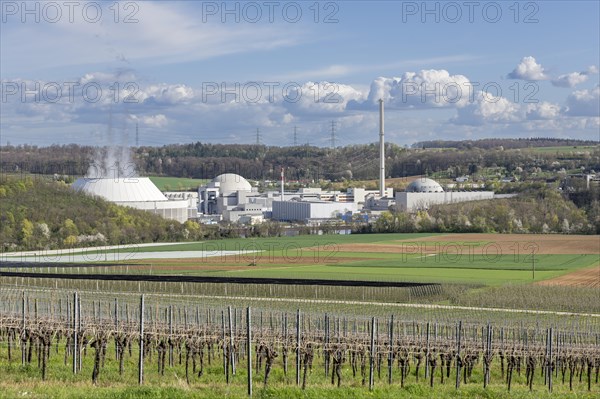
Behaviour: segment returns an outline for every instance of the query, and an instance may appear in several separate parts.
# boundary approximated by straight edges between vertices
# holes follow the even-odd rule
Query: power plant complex
[[[320,188],[301,188],[296,191],[285,191],[284,169],[281,173],[281,185],[279,190],[261,192],[243,177],[233,173],[227,173],[216,176],[209,183],[198,188],[197,192],[161,192],[148,177],[116,178],[99,178],[83,177],[74,182],[73,189],[97,196],[116,204],[152,212],[165,218],[182,222],[192,219],[205,223],[216,223],[220,221],[249,224],[259,223],[266,219],[281,221],[317,224],[327,220],[351,216],[358,213],[375,216],[392,208],[407,212],[426,210],[432,205],[478,200],[494,199],[493,191],[445,191],[440,184],[430,178],[419,178],[410,183],[405,190],[394,193],[393,189],[385,188],[384,101],[379,99],[379,146],[380,150],[379,189],[350,188],[345,192],[324,190]]]

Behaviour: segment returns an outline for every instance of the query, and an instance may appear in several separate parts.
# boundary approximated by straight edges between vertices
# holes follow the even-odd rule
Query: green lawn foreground
[[[94,350],[88,347],[82,369],[76,376],[72,372],[71,358],[64,365],[64,338],[59,353],[52,348],[48,366],[48,379],[43,381],[34,355],[31,364],[21,366],[20,351],[14,349],[12,363],[8,362],[5,341],[0,346],[0,398],[71,399],[79,398],[102,399],[131,399],[135,398],[168,399],[190,398],[205,399],[229,398],[238,399],[246,398],[246,361],[242,360],[230,384],[226,385],[220,356],[214,358],[211,366],[205,365],[204,375],[199,378],[191,373],[189,386],[185,379],[185,366],[179,364],[175,353],[175,367],[166,367],[164,376],[159,375],[156,366],[156,353],[145,361],[145,384],[140,387],[137,382],[137,347],[133,346],[132,357],[126,356],[124,375],[119,375],[117,362],[114,357],[114,345],[108,345],[105,365],[101,370],[97,387],[91,383]],[[324,377],[322,358],[316,357],[312,372],[308,374],[306,391],[295,386],[294,358],[291,354],[288,374],[284,376],[281,357],[277,358],[270,376],[268,389],[263,386],[264,368],[260,371],[253,370],[253,398],[268,399],[282,398],[330,399],[372,398],[376,399],[465,398],[511,399],[516,398],[536,399],[540,398],[557,399],[576,398],[587,399],[597,398],[600,393],[600,387],[593,383],[591,392],[587,392],[587,382],[575,379],[573,392],[568,391],[568,382],[563,385],[559,378],[554,381],[554,392],[549,394],[537,367],[532,393],[526,387],[524,369],[520,376],[515,372],[510,394],[502,380],[497,359],[492,365],[491,385],[485,390],[482,386],[483,377],[480,363],[475,367],[470,381],[466,384],[462,381],[458,391],[454,386],[454,371],[441,385],[439,375],[439,366],[436,371],[433,388],[429,387],[421,367],[419,383],[415,379],[414,364],[409,374],[404,388],[400,388],[400,371],[394,366],[392,386],[387,383],[387,368],[383,362],[380,379],[375,371],[374,391],[370,392],[368,386],[362,386],[359,372],[354,378],[349,362],[344,363],[342,370],[342,383],[340,388],[330,384],[330,378]]]

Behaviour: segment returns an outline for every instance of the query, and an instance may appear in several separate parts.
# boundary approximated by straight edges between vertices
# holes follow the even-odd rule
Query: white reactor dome
[[[157,187],[152,182],[149,178],[145,177],[121,178],[89,178],[86,177],[77,179],[73,184],[72,188],[78,191],[82,191],[88,194],[98,196],[115,203],[137,202],[158,201],[167,201],[167,199]]]
[[[219,187],[222,194],[227,195],[239,191],[251,191],[252,187],[248,181],[243,177],[239,175],[231,173],[227,173],[216,176],[212,181],[214,183],[219,183]]]
[[[188,218],[188,200],[169,200],[152,182],[149,178],[145,177],[117,178],[94,178],[84,177],[76,180],[72,185],[72,189],[94,196],[100,197],[115,204],[134,208],[151,212],[161,216],[167,219],[175,220],[181,223],[185,222]]]
[[[422,193],[433,192],[444,192],[444,191],[440,184],[434,180],[427,178],[418,178],[410,183],[406,188],[406,192]]]

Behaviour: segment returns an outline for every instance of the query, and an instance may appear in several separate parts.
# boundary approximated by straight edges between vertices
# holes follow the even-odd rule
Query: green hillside
[[[48,249],[97,245],[111,245],[148,242],[171,241],[184,239],[187,234],[183,225],[147,212],[115,205],[101,199],[74,192],[65,183],[41,179],[10,177],[5,176],[0,179],[0,240],[2,251],[21,250]]]

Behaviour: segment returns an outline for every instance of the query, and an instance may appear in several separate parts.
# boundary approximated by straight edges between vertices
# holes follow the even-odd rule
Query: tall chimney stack
[[[384,103],[383,99],[379,99],[380,127],[380,134],[379,132],[380,140],[380,179],[379,186],[380,196],[382,199],[385,195],[385,154],[384,131]]]
[[[281,171],[281,195],[280,200],[283,201],[284,201],[284,182],[285,184],[284,175],[284,169],[282,166]]]

